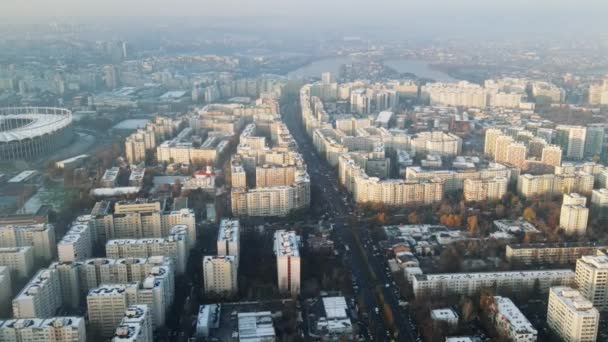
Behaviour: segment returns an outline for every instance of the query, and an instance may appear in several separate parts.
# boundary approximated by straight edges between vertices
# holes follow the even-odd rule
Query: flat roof
[[[19,183],[27,180],[31,177],[38,173],[38,171],[34,170],[27,170],[21,172],[15,176],[8,180],[8,183]]]
[[[474,280],[510,278],[534,278],[551,277],[549,278],[558,277],[574,277],[574,272],[569,269],[559,269],[557,270],[544,270],[522,271],[493,272],[471,273],[455,273],[433,274],[429,274],[415,275],[415,279],[419,281],[459,280]]]
[[[593,303],[587,299],[577,290],[573,289],[569,287],[553,287],[549,289],[558,299],[560,301],[570,308],[570,310],[577,312],[593,314],[597,314],[599,318],[599,313],[597,309],[593,307]]]
[[[275,252],[277,256],[286,256],[299,257],[299,238],[294,231],[279,230],[275,232],[274,240],[275,246]]]
[[[275,332],[271,311],[264,311],[262,312],[256,312],[238,313],[238,323],[239,341],[257,341],[262,338],[275,337]]]
[[[495,296],[494,298],[498,312],[506,319],[515,331],[519,333],[528,333],[535,334],[538,332],[529,321],[514,303],[507,297]]]

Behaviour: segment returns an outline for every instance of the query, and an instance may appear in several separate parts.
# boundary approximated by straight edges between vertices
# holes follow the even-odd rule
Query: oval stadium
[[[71,142],[74,135],[72,123],[72,112],[66,109],[47,107],[16,107],[12,108],[0,108],[0,161],[21,160],[30,160],[53,153]]]

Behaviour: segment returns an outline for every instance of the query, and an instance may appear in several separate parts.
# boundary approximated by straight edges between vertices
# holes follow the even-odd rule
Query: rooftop
[[[574,272],[569,269],[559,269],[557,270],[545,270],[523,271],[492,272],[474,273],[455,273],[433,274],[416,275],[415,279],[419,281],[429,281],[452,280],[487,280],[513,278],[545,278],[568,277],[574,277]]]
[[[271,311],[264,311],[262,312],[256,312],[238,313],[238,325],[239,339],[241,342],[248,341],[257,341],[264,338],[275,337],[275,332]]]
[[[496,296],[494,297],[496,304],[497,310],[504,318],[504,319],[508,320],[513,329],[519,333],[529,333],[536,334],[537,332],[536,330],[528,320],[515,305],[510,299],[505,297]]]
[[[218,236],[218,241],[226,240],[229,241],[236,241],[239,239],[240,223],[238,219],[222,219],[219,229]]]
[[[275,245],[274,247],[276,256],[286,256],[299,257],[299,238],[294,231],[279,230],[275,232],[274,241]]]
[[[593,303],[581,295],[580,291],[567,287],[551,287],[550,292],[554,295],[563,303],[570,308],[570,310],[582,313],[596,314],[599,316],[598,310],[593,307]]]

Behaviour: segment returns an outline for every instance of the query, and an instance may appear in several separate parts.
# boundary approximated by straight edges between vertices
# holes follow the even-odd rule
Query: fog
[[[128,26],[135,27],[133,17],[140,17],[140,23],[171,23],[170,17],[190,17],[190,19],[174,21],[175,27],[193,20],[198,25],[210,25],[220,28],[237,29],[245,27],[257,30],[315,32],[337,31],[353,33],[386,34],[402,37],[414,35],[453,34],[481,35],[486,34],[520,34],[524,35],[577,33],[576,35],[608,33],[608,21],[604,19],[608,10],[608,1],[604,0],[305,0],[83,0],[1,0],[0,15],[7,21],[19,21],[62,18],[95,22],[99,18],[112,17]]]

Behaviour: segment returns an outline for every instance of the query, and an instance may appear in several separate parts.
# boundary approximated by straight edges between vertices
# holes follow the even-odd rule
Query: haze
[[[297,0],[257,0],[253,1],[241,0],[214,1],[178,0],[174,1],[156,0],[108,0],[104,1],[58,0],[54,1],[42,0],[3,0],[2,10],[0,16],[8,17],[41,16],[196,16],[265,16],[274,15],[297,16],[390,16],[395,17],[416,11],[422,11],[421,16],[432,16],[438,13],[451,13],[455,10],[460,13],[479,14],[498,14],[502,11],[517,12],[525,14],[531,11],[539,15],[569,12],[573,15],[593,13],[597,11],[608,10],[608,2],[601,0],[537,0],[533,1],[517,0],[431,0],[427,1],[419,0],[398,1],[388,0],[367,1],[359,0],[334,0],[330,1],[316,0],[301,1]]]

